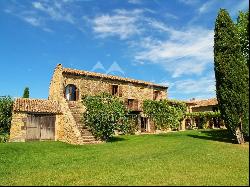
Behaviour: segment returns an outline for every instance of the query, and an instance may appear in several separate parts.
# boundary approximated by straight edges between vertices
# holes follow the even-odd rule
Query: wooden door
[[[40,119],[41,136],[41,140],[54,140],[55,134],[55,119],[56,119],[54,115],[50,115],[46,116],[41,116]]]
[[[147,118],[143,117],[141,117],[141,132],[146,132],[147,130]]]
[[[39,140],[40,138],[40,127],[39,118],[37,118],[33,115],[28,115],[26,132],[26,140]]]
[[[28,116],[26,134],[26,140],[54,140],[55,136],[55,115],[39,115],[35,114],[37,115],[30,115]]]

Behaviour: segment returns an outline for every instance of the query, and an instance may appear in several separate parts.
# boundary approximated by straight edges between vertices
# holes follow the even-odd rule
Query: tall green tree
[[[6,96],[8,97],[0,97],[0,135],[1,133],[5,133],[9,134],[10,130],[11,124],[12,113],[13,101],[10,96]]]
[[[248,66],[249,68],[249,28],[249,10],[245,12],[240,11],[238,16],[236,25],[237,31],[241,46],[241,50]]]
[[[29,87],[25,87],[23,94],[23,98],[29,98]]]
[[[225,122],[225,124],[230,131],[237,137],[238,143],[244,143],[243,132],[249,136],[248,128],[249,124],[245,122],[248,121],[248,111],[249,103],[248,105],[249,88],[248,84],[249,76],[249,70],[246,63],[244,63],[245,59],[241,51],[241,46],[236,27],[227,11],[224,9],[220,9],[215,23],[214,44],[214,66],[216,82],[216,93],[221,114],[222,118]]]

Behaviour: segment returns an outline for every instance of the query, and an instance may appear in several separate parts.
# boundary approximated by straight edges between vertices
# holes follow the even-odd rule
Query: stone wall
[[[126,83],[119,81],[111,80],[107,80],[103,79],[86,77],[80,76],[68,75],[64,75],[63,78],[63,87],[65,87],[69,84],[72,84],[76,86],[79,90],[79,98],[82,98],[82,96],[87,95],[95,95],[102,92],[106,92],[110,93],[111,91],[111,86],[114,85],[118,85],[118,94],[119,98],[123,101],[125,101],[125,99],[136,99],[138,100],[139,108],[142,108],[143,101],[147,99],[153,99],[153,94],[154,90],[158,90],[161,91],[161,95],[162,96],[157,99],[162,99],[167,98],[167,93],[165,89],[161,88],[155,88],[155,89],[151,86],[140,85],[138,84]]]
[[[192,112],[209,112],[209,111],[213,112],[213,107],[215,106],[200,106],[198,107],[192,107],[191,111],[192,109]]]
[[[63,80],[62,71],[63,69],[61,64],[58,64],[54,71],[54,73],[53,73],[49,88],[49,100],[52,100],[59,101],[60,103],[61,97],[63,97],[63,91],[64,89],[63,84]]]
[[[26,129],[27,113],[23,112],[13,112],[12,115],[11,127],[10,132],[10,142],[24,142],[26,138]]]
[[[63,97],[60,102],[62,109],[62,115],[58,115],[57,117],[58,119],[56,122],[56,134],[57,140],[72,144],[82,144],[83,140],[82,139],[81,134],[79,130],[72,114],[68,106],[68,104],[67,102]]]

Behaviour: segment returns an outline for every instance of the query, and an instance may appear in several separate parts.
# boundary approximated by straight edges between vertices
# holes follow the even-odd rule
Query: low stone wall
[[[12,117],[10,133],[10,142],[24,142],[26,137],[26,129],[27,113],[21,112],[13,112]]]

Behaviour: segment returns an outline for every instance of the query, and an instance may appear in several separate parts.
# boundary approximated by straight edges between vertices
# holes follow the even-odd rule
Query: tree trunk
[[[238,128],[237,126],[236,130],[236,134],[237,140],[239,144],[244,144],[245,143],[243,134],[239,126]]]

